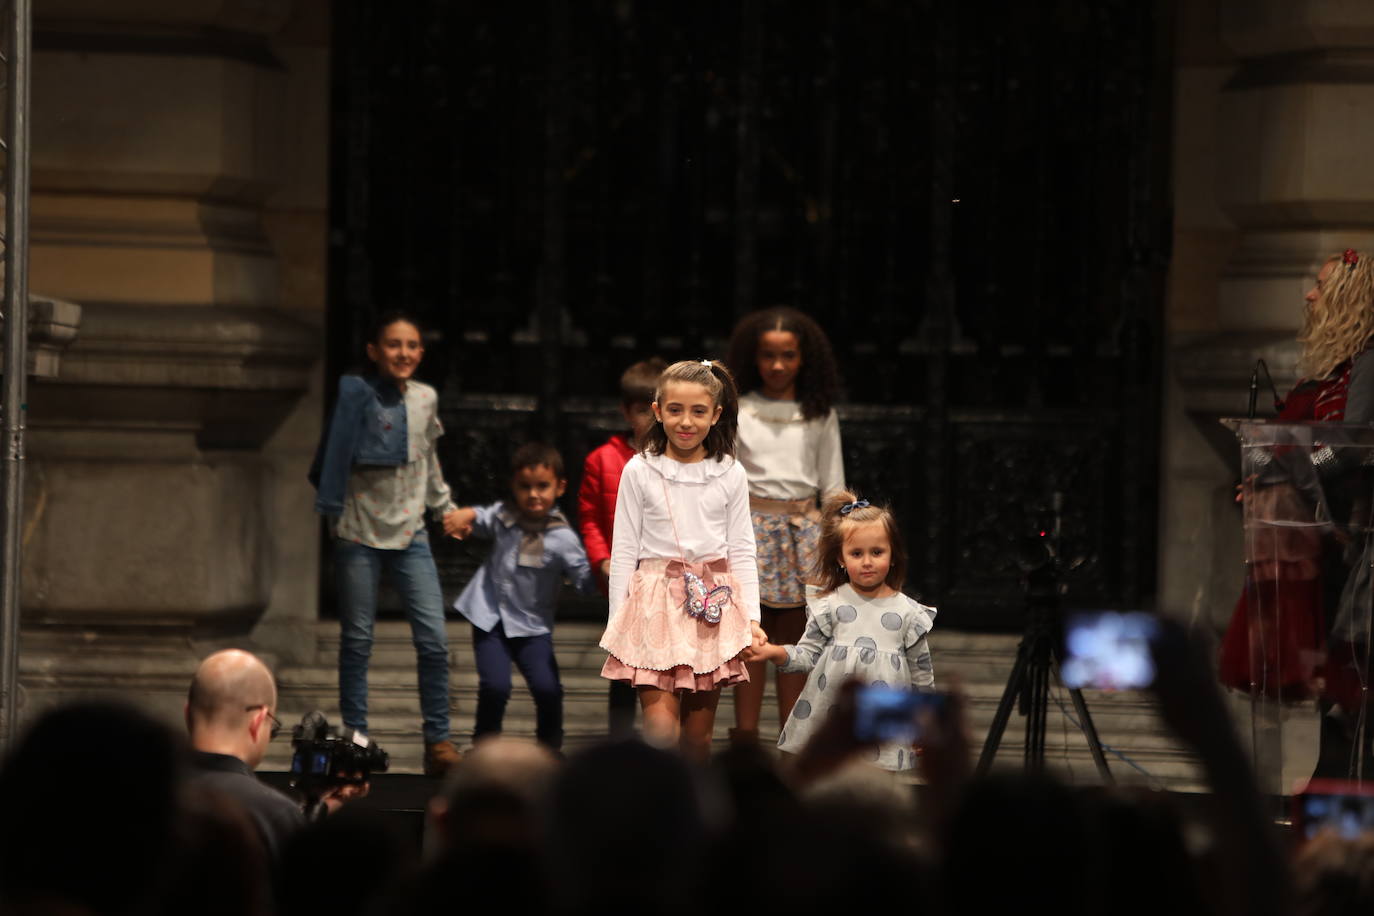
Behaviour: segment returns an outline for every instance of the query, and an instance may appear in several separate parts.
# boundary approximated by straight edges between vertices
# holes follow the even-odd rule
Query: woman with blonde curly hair
[[[1319,476],[1340,535],[1309,527],[1294,529],[1258,545],[1268,550],[1264,557],[1250,556],[1251,571],[1222,642],[1218,675],[1226,685],[1247,691],[1257,684],[1287,701],[1317,697],[1323,710],[1323,755],[1316,776],[1343,776],[1352,737],[1344,721],[1358,719],[1365,665],[1354,664],[1365,649],[1356,647],[1350,635],[1357,629],[1369,629],[1366,618],[1358,628],[1348,618],[1355,602],[1347,593],[1370,577],[1350,574],[1353,553],[1343,546],[1352,539],[1344,534],[1353,513],[1357,468],[1349,467],[1357,449],[1334,449],[1317,443],[1310,459]],[[1299,366],[1304,375],[1283,402],[1277,421],[1374,423],[1374,259],[1349,248],[1325,260],[1307,295]],[[1259,514],[1277,519],[1290,512],[1302,513],[1303,496],[1288,481],[1287,472],[1279,469],[1271,480],[1252,480],[1245,486],[1246,499],[1269,506]],[[1280,468],[1289,461],[1280,450],[1273,450],[1274,467]],[[1254,659],[1251,644],[1266,647],[1263,659]],[[1262,672],[1252,670],[1257,661],[1265,666]],[[1367,618],[1368,591],[1364,591]]]
[[[1328,400],[1334,394],[1351,390],[1350,375],[1357,360],[1368,349],[1374,333],[1374,264],[1353,249],[1348,249],[1342,254],[1332,256],[1325,261],[1312,288],[1307,292],[1304,328],[1299,340],[1303,347],[1300,366],[1306,377],[1299,382],[1290,399],[1309,389],[1324,389]],[[1318,414],[1304,419],[1333,419],[1320,414],[1331,412],[1332,407],[1318,408],[1314,406],[1313,413]],[[1293,413],[1293,408],[1285,407],[1284,418],[1297,419],[1286,415]],[[1374,371],[1373,367],[1365,367],[1364,372]]]

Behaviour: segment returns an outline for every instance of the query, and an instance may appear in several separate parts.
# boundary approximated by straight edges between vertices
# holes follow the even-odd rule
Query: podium
[[[1246,577],[1222,645],[1218,675],[1226,686],[1249,695],[1249,743],[1261,789],[1273,796],[1290,795],[1307,776],[1361,780],[1374,775],[1368,688],[1371,663],[1371,613],[1374,608],[1374,523],[1374,425],[1223,419],[1240,440]],[[1317,742],[1316,765],[1311,773],[1285,772],[1286,757],[1294,755],[1294,735],[1285,732],[1296,711],[1314,709],[1320,714]]]

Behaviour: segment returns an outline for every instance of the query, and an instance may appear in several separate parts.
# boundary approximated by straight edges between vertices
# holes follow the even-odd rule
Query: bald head
[[[480,741],[463,759],[461,766],[455,768],[447,781],[443,792],[451,802],[461,800],[465,795],[493,790],[507,792],[527,803],[533,804],[548,787],[558,770],[558,759],[545,747],[533,741],[495,735]]]
[[[249,706],[262,706],[272,710],[276,708],[277,694],[274,679],[264,663],[249,652],[229,648],[210,655],[199,666],[191,683],[187,701],[187,716],[192,726],[230,727],[242,722]]]
[[[559,766],[558,759],[544,747],[530,741],[504,737],[493,737],[482,740],[450,774],[442,796],[432,801],[432,809],[445,843],[450,850],[459,850],[475,846],[482,848],[527,848],[534,842],[540,809]]]

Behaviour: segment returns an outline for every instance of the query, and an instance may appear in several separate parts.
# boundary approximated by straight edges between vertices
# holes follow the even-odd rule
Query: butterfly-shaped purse
[[[723,607],[728,604],[731,598],[732,590],[730,586],[722,585],[709,589],[702,578],[689,570],[683,570],[682,577],[685,583],[686,597],[683,608],[689,616],[700,619],[709,624],[718,624],[721,619]]]

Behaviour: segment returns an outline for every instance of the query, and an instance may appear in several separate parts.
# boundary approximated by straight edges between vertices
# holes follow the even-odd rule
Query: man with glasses
[[[287,838],[305,823],[300,805],[257,779],[253,772],[266,755],[269,743],[282,728],[276,714],[277,692],[274,678],[263,662],[252,654],[235,648],[214,653],[202,662],[192,680],[185,708],[185,717],[193,752],[192,763],[197,781],[239,802],[257,827],[269,857],[275,861]]]

